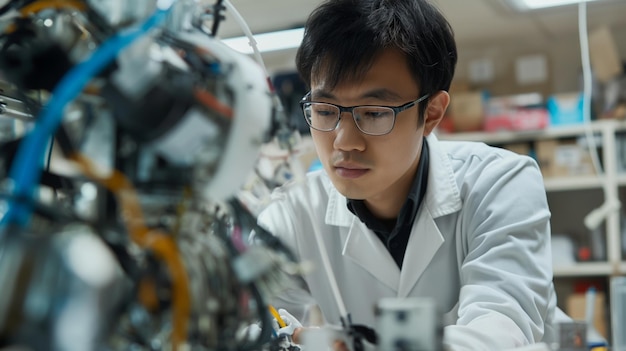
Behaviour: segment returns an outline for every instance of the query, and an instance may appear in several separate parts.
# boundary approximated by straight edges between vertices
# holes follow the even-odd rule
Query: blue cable
[[[13,181],[12,195],[19,197],[32,198],[40,180],[46,147],[49,140],[54,134],[62,120],[64,107],[79,95],[90,80],[104,69],[121,51],[135,40],[164,21],[170,7],[166,9],[159,9],[140,26],[115,35],[105,42],[86,60],[73,67],[62,79],[55,88],[47,105],[42,110],[32,131],[26,135],[19,148],[9,174],[9,178]],[[8,211],[0,224],[15,223],[21,226],[26,226],[30,219],[32,207],[25,202],[10,202]]]

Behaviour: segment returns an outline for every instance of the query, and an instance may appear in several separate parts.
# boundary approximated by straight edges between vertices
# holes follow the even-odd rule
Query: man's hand
[[[293,343],[300,344],[306,342],[305,346],[312,346],[307,343],[315,341],[315,345],[318,349],[323,346],[323,350],[332,351],[351,351],[345,341],[336,333],[337,329],[334,331],[318,327],[302,327],[296,329],[292,336]]]
[[[287,325],[276,330],[278,335],[285,334],[290,336],[295,339],[294,335],[296,330],[303,327],[301,323],[297,319],[284,309],[278,309],[278,313],[282,320],[285,324]],[[278,321],[276,321],[276,325],[278,328]]]
[[[343,341],[339,340],[335,340],[333,344],[333,351],[350,351],[346,344]]]
[[[350,350],[343,340],[335,340],[333,343],[332,347],[332,351],[350,351]],[[307,329],[302,327],[301,328],[297,328],[294,332],[292,339],[296,344],[300,344],[302,340],[301,339],[301,333]]]

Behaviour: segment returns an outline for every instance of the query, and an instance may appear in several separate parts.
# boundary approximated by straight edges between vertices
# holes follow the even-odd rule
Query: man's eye
[[[365,118],[369,118],[374,119],[391,117],[392,116],[392,112],[387,110],[376,109],[372,109],[370,110],[366,110],[361,113],[364,119]]]
[[[318,116],[323,117],[335,116],[336,115],[336,111],[334,109],[326,107],[314,107],[313,109],[313,113]]]

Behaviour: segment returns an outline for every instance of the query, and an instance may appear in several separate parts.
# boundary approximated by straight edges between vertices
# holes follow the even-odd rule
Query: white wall
[[[468,66],[472,60],[484,58],[490,59],[494,64],[496,77],[494,83],[474,86],[478,88],[482,87],[493,90],[494,94],[506,94],[537,90],[546,94],[580,91],[581,55],[578,35],[571,35],[566,37],[550,40],[544,38],[523,42],[504,42],[500,43],[459,46],[459,62],[455,78],[456,81],[469,82]],[[515,59],[522,56],[536,54],[542,54],[547,57],[549,72],[549,78],[546,83],[533,86],[521,86],[517,84],[514,76],[515,68]],[[622,60],[626,60],[626,27],[610,29]]]
[[[568,92],[580,90],[580,78],[581,56],[578,35],[570,35],[570,36],[549,40],[545,38],[536,38],[522,42],[508,42],[467,44],[459,43],[459,60],[455,78],[455,82],[469,82],[468,73],[469,62],[476,59],[489,59],[494,63],[495,75],[495,81],[489,84],[478,85],[474,84],[473,88],[485,88],[490,90],[496,95],[533,91],[537,91],[547,94]],[[539,54],[546,55],[549,67],[549,80],[544,84],[521,86],[516,84],[514,75],[516,57]],[[295,70],[295,49],[286,51],[265,53],[263,57],[268,70],[272,74],[277,72]],[[626,61],[626,27],[610,28],[621,58]]]

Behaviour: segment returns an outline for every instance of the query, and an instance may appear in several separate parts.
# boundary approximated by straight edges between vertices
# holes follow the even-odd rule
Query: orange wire
[[[214,95],[207,91],[202,89],[195,89],[194,96],[203,104],[213,110],[214,110],[224,116],[229,118],[233,118],[234,113],[231,107],[220,102]]]
[[[275,308],[274,306],[270,305],[268,307],[270,311],[270,312],[276,320],[280,328],[282,328],[286,326],[286,324]]]
[[[121,172],[114,170],[110,176],[104,177],[97,173],[91,161],[83,155],[75,154],[69,157],[78,164],[86,175],[100,183],[115,194],[122,207],[122,216],[133,241],[142,247],[150,249],[160,258],[164,260],[170,271],[172,278],[172,290],[173,318],[172,343],[174,351],[186,339],[188,318],[190,311],[190,294],[187,273],[176,244],[172,237],[160,232],[150,230],[144,225],[143,214],[134,188],[130,182]]]
[[[78,10],[85,10],[87,7],[85,3],[81,1],[61,0],[40,0],[26,6],[20,9],[20,13],[24,16],[34,13],[36,13],[42,10],[50,8],[58,8],[56,9],[65,8],[74,8]]]

